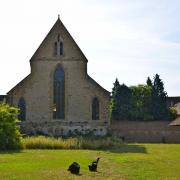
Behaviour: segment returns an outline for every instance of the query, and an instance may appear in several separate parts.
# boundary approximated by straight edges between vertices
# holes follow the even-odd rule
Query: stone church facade
[[[24,133],[29,134],[37,134],[39,133],[59,136],[77,132],[86,133],[92,132],[99,135],[104,135],[107,133],[107,129],[110,123],[109,110],[110,93],[101,86],[87,74],[87,63],[88,61],[59,18],[56,22],[30,60],[31,73],[7,93],[8,103],[12,105],[20,108],[21,112],[18,117],[21,119],[21,128]]]

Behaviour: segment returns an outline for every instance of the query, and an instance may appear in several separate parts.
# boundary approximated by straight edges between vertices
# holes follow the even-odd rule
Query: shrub
[[[17,120],[18,109],[10,106],[4,103],[0,103],[0,150],[11,150],[18,149],[22,148],[21,139],[21,135],[19,130],[19,126],[17,125],[18,119]]]
[[[119,147],[122,145],[122,141],[120,138],[112,137],[81,137],[83,136],[75,137],[71,137],[63,139],[64,138],[57,138],[41,136],[36,136],[38,137],[27,137],[22,140],[23,143],[25,148],[28,149],[103,149]]]
[[[169,119],[172,120],[176,119],[178,115],[177,116],[177,111],[174,107],[170,107],[169,110]]]
[[[30,149],[76,149],[78,146],[78,142],[76,138],[70,138],[66,139],[60,138],[47,137],[43,136],[37,136],[35,137],[27,137],[22,140],[23,143],[25,148]]]

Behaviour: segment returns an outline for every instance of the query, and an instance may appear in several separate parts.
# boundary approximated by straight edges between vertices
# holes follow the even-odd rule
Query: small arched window
[[[63,42],[60,42],[60,55],[63,55]]]
[[[20,114],[19,112],[18,118],[19,120],[24,121],[26,120],[26,105],[25,101],[23,97],[22,96],[19,100],[18,105],[19,110],[20,108]]]
[[[55,41],[54,46],[54,56],[56,56],[58,51],[57,41],[56,43]]]
[[[65,77],[64,72],[61,66],[62,65],[58,65],[55,70],[54,75],[54,100],[53,117],[55,119],[64,119],[65,115],[64,110],[65,112]]]
[[[92,105],[92,120],[99,120],[99,102],[98,98],[94,97],[96,98],[93,98]]]

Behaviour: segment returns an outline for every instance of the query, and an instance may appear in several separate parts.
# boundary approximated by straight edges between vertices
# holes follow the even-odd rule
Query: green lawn
[[[27,179],[32,180],[48,180],[61,179],[59,180],[78,179],[88,180],[91,179],[96,180],[103,179],[101,180],[112,179],[116,180],[125,179],[136,179],[140,180],[147,179],[152,179],[153,180],[160,179],[164,180],[168,179],[180,179],[180,144],[129,144],[131,145],[124,146],[117,151],[107,150],[108,151],[78,150],[25,150],[21,152],[10,152],[8,153],[0,152],[0,180],[12,179],[25,180]],[[77,161],[81,166],[81,175],[78,176],[70,174],[67,170],[69,164],[74,161]],[[91,161],[97,158],[97,157],[101,157],[100,164],[99,162],[98,172],[89,172],[87,166]]]

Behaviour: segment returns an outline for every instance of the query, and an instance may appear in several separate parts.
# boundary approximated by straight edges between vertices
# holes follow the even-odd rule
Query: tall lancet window
[[[60,55],[63,55],[63,42],[60,42]]]
[[[58,49],[57,42],[55,42],[54,45],[54,56],[57,56]]]
[[[20,108],[20,114],[19,112],[18,118],[19,120],[24,121],[26,120],[26,105],[25,101],[23,97],[22,96],[19,100],[18,105],[19,110]]]
[[[63,53],[64,50],[62,38],[61,38],[59,34],[57,37],[57,40],[54,44],[54,56],[62,56],[64,52]]]
[[[94,97],[96,98],[93,98],[92,105],[92,120],[99,120],[99,102],[98,98]]]
[[[65,115],[64,110],[65,112],[65,77],[64,72],[61,66],[62,65],[58,65],[55,70],[54,75],[54,100],[53,117],[55,119],[64,119]]]

